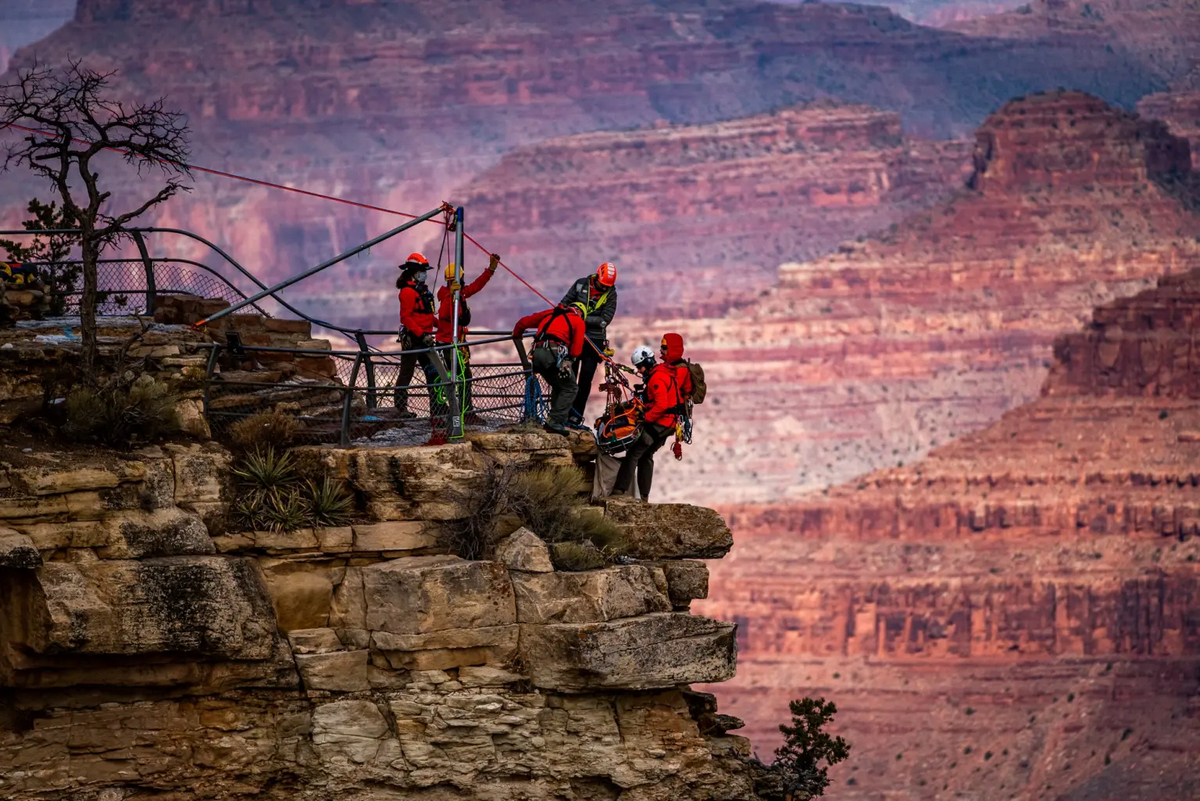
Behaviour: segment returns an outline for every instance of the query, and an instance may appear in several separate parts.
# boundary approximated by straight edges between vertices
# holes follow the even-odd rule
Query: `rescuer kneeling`
[[[578,388],[574,375],[574,365],[584,349],[586,309],[583,303],[567,306],[561,305],[521,318],[513,329],[513,340],[519,343],[525,331],[536,327],[533,350],[528,360],[523,359],[524,366],[542,377],[551,387],[550,410],[544,427],[548,431],[566,436],[568,432],[565,425]]]

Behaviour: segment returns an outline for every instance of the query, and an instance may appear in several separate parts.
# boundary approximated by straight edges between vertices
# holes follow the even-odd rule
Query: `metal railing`
[[[446,345],[405,351],[383,352],[364,347],[354,350],[336,350],[260,347],[214,343],[210,347],[203,389],[204,412],[216,436],[228,435],[234,424],[257,415],[283,411],[299,423],[298,441],[311,444],[336,443],[344,446],[363,441],[410,446],[460,437],[471,431],[493,430],[506,425],[545,420],[547,393],[541,380],[523,368],[519,360],[479,362],[477,354],[488,351],[513,353],[511,336],[482,331],[469,337],[465,346]],[[450,371],[454,364],[461,365],[452,379]]]

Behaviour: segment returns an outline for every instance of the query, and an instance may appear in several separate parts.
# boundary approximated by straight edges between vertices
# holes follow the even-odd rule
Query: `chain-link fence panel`
[[[97,266],[98,303],[97,314],[107,316],[147,313],[149,289],[145,262],[138,260],[101,260]],[[204,265],[180,260],[157,259],[151,261],[156,295],[192,294],[200,297],[222,299],[233,304],[245,299],[245,294],[222,276]],[[82,294],[82,263],[78,261],[33,264],[51,289],[53,313],[57,315],[77,315]],[[258,312],[268,316],[260,307],[254,306]]]

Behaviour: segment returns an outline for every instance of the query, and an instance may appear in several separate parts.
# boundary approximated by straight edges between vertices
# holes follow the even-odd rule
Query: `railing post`
[[[206,367],[203,397],[203,412],[206,420],[209,421],[211,428],[210,409],[210,389],[221,348],[220,344],[213,341]]]
[[[462,388],[463,399],[459,397],[459,391],[457,383],[460,368],[458,351],[459,329],[459,290],[452,293],[452,322],[450,360],[451,383],[448,398],[450,409],[449,438],[458,440],[464,436],[463,413],[460,402],[465,400],[466,388],[465,382]],[[458,207],[455,212],[455,249],[456,269],[465,281],[464,249],[464,211],[462,207]],[[461,280],[455,282],[461,285]]]
[[[131,234],[137,246],[144,266],[146,281],[146,305],[144,315],[153,316],[156,306],[156,282],[154,272],[153,263],[149,256],[147,248],[141,231],[133,230]]]
[[[360,367],[365,356],[360,352],[356,356],[349,383],[345,390],[340,431],[340,445],[347,448],[350,444],[350,423],[353,399]]]
[[[370,349],[364,333],[360,330],[355,333],[355,338],[365,362],[367,383],[366,406],[371,409],[377,408],[377,390],[375,366],[370,354]]]

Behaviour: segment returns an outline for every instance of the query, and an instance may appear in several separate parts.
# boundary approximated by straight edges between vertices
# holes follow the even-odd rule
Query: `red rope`
[[[206,174],[231,179],[269,188],[279,190],[368,210],[414,219],[419,216],[396,210],[280,184],[233,173],[195,165],[182,165],[164,160],[157,160]],[[550,306],[555,306],[553,302],[501,260],[498,264],[523,285]],[[30,128],[9,122],[5,127],[52,138],[58,136],[52,132]],[[482,252],[490,255],[490,251],[469,235],[464,235],[465,239],[473,244]],[[587,340],[600,357],[607,361],[612,361],[589,340]],[[113,146],[105,149],[125,155],[129,155],[129,151]],[[449,221],[432,219],[425,221],[449,227]],[[95,144],[84,140],[71,139],[76,143],[88,145]]]

